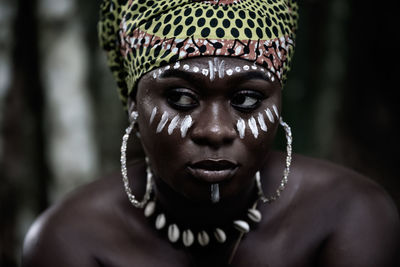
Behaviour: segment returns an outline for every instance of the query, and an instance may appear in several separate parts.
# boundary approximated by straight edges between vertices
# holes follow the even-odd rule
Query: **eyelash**
[[[232,97],[231,104],[232,106],[240,111],[245,112],[250,112],[258,108],[263,100],[266,98],[263,94],[257,91],[251,90],[243,90],[235,93]],[[249,100],[245,98],[251,98],[256,102],[251,105],[247,106],[239,105],[241,104],[234,103],[235,98],[239,98],[237,97],[245,97],[244,101],[245,101]]]
[[[250,112],[258,108],[261,103],[266,97],[261,93],[257,91],[251,90],[243,90],[237,92],[233,94],[231,98],[230,103],[234,108],[242,112]],[[186,111],[194,108],[199,105],[199,101],[197,96],[189,90],[183,89],[172,89],[167,92],[166,97],[168,103],[172,107],[178,110],[182,110]],[[253,101],[254,103],[250,105],[246,106],[242,104],[235,103],[235,101],[240,100],[238,97],[244,97],[243,101],[245,103],[248,101]],[[185,95],[191,103],[187,104],[178,103]]]
[[[199,102],[196,96],[196,95],[189,91],[184,89],[174,89],[167,92],[167,94],[166,99],[167,97],[167,102],[174,108],[180,110],[189,110],[198,106]],[[186,96],[193,102],[189,104],[182,104],[178,103],[181,98]],[[172,98],[177,97],[177,100]]]

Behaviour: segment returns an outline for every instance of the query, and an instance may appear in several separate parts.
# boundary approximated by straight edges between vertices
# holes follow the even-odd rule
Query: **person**
[[[117,81],[122,102],[127,111],[130,123],[123,138],[121,149],[121,172],[95,181],[79,189],[41,215],[28,232],[24,245],[23,266],[275,266],[396,266],[399,243],[399,218],[396,207],[382,188],[367,178],[353,171],[325,161],[292,153],[292,146],[296,141],[289,126],[281,116],[282,91],[293,55],[298,6],[294,0],[213,0],[207,1],[173,0],[166,1],[132,0],[127,1],[105,0],[102,5],[99,27],[101,45],[107,51],[110,67]],[[140,138],[146,158],[128,162],[127,147],[129,138]],[[280,127],[284,131],[287,143],[285,152],[272,151],[272,145]]]

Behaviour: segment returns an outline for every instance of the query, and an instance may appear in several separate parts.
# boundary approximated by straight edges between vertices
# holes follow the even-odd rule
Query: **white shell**
[[[258,222],[257,223],[261,221],[262,217],[262,216],[259,210],[255,209],[249,209],[247,214],[249,218],[250,219],[254,222]]]
[[[174,243],[179,240],[180,235],[180,231],[177,225],[175,224],[173,224],[168,227],[168,237],[171,242]]]
[[[186,247],[188,247],[192,245],[194,241],[194,236],[191,230],[189,229],[188,229],[184,231],[182,235],[183,243]]]
[[[225,232],[221,229],[220,228],[216,228],[214,232],[214,235],[216,239],[219,243],[224,243],[226,240],[226,236]]]
[[[145,217],[150,217],[152,214],[153,216],[153,214],[155,210],[155,202],[153,201],[149,201],[144,210],[144,213]]]
[[[156,229],[158,230],[162,229],[165,225],[166,223],[166,219],[164,214],[159,214],[156,219],[155,224]]]
[[[249,224],[245,221],[241,220],[237,220],[233,222],[235,229],[236,229],[242,233],[248,233],[250,230]]]
[[[204,247],[204,246],[208,245],[208,244],[210,240],[209,236],[206,231],[202,231],[198,233],[198,241],[200,245]]]

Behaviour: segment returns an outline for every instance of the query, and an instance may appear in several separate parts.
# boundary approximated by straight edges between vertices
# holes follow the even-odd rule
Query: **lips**
[[[233,161],[221,159],[206,159],[208,160],[203,160],[188,164],[187,168],[190,174],[194,177],[203,181],[211,183],[217,183],[225,181],[231,178],[235,174],[237,170],[239,165]]]

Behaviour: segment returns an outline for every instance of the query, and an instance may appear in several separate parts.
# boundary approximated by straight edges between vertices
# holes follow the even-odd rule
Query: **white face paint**
[[[245,135],[245,131],[246,127],[245,122],[241,117],[237,122],[236,127],[237,125],[237,129],[239,133],[239,137],[242,139],[243,139]]]
[[[156,133],[160,133],[163,129],[167,123],[169,118],[168,117],[168,112],[165,111],[162,116],[160,121],[157,127]]]
[[[259,70],[263,72],[266,72],[268,77],[271,82],[275,81],[275,76],[268,71],[263,68],[256,65],[245,65],[242,67],[237,66],[233,69],[225,70],[225,60],[220,60],[217,56],[211,60],[208,61],[208,68],[201,69],[197,66],[192,67],[188,64],[181,65],[178,60],[172,67],[169,65],[162,69],[160,68],[153,71],[152,76],[156,80],[163,72],[172,68],[174,69],[178,69],[182,67],[184,71],[189,71],[190,69],[195,73],[201,72],[205,76],[209,76],[210,81],[214,81],[217,76],[221,79],[226,75],[231,76],[235,72],[239,73],[243,71],[247,71],[251,69],[254,70]],[[280,77],[280,73],[276,74]]]
[[[188,131],[193,124],[193,121],[191,116],[189,115],[185,116],[182,120],[179,115],[177,115],[173,117],[168,126],[167,129],[168,134],[171,135],[173,134],[174,130],[180,126],[180,129],[181,137],[184,138],[186,137]],[[160,120],[157,126],[156,133],[161,133],[168,123],[169,119],[169,113],[165,111],[162,115]],[[150,124],[153,122],[155,117],[157,113],[157,107],[154,107],[152,111],[151,117],[150,120]]]
[[[272,113],[268,107],[267,110],[265,110],[266,113],[268,118],[272,124],[273,123],[275,122],[275,121]]]
[[[168,134],[171,135],[176,127],[178,126],[180,119],[180,118],[177,114],[171,121],[168,127]]]
[[[185,138],[188,130],[193,124],[192,116],[188,115],[182,120],[181,127],[181,137],[184,138]]]
[[[154,120],[155,116],[157,112],[157,107],[154,107],[151,114],[150,120],[149,124],[150,123],[151,125]]]
[[[258,122],[262,131],[267,132],[267,126],[265,122],[264,117],[262,113],[259,113],[258,116]]]
[[[233,74],[233,70],[232,69],[228,69],[226,72],[227,75],[230,76]]]
[[[273,109],[277,118],[279,118],[279,113],[277,108],[276,105],[273,105]]]
[[[225,61],[223,60],[219,61],[221,60],[218,58],[213,58],[213,60],[208,60],[210,80],[213,81],[216,77],[217,75],[217,73],[219,78],[223,78],[225,74]]]
[[[259,133],[258,134],[258,129],[256,121],[254,117],[252,117],[248,120],[248,124],[251,131],[254,137],[257,138]]]
[[[247,122],[248,126],[254,138],[258,138],[260,131],[258,127],[260,127],[261,131],[266,132],[268,131],[268,127],[264,117],[263,113],[257,113],[259,114],[255,117],[252,116],[249,120],[248,118]],[[246,121],[241,118],[237,119],[236,127],[240,137],[242,140],[245,136],[246,126]],[[271,123],[275,123],[275,118],[273,114],[269,108],[268,107],[265,111],[264,109],[266,116],[267,114],[268,119]],[[279,114],[276,105],[273,105],[272,108],[277,118],[279,118]]]

